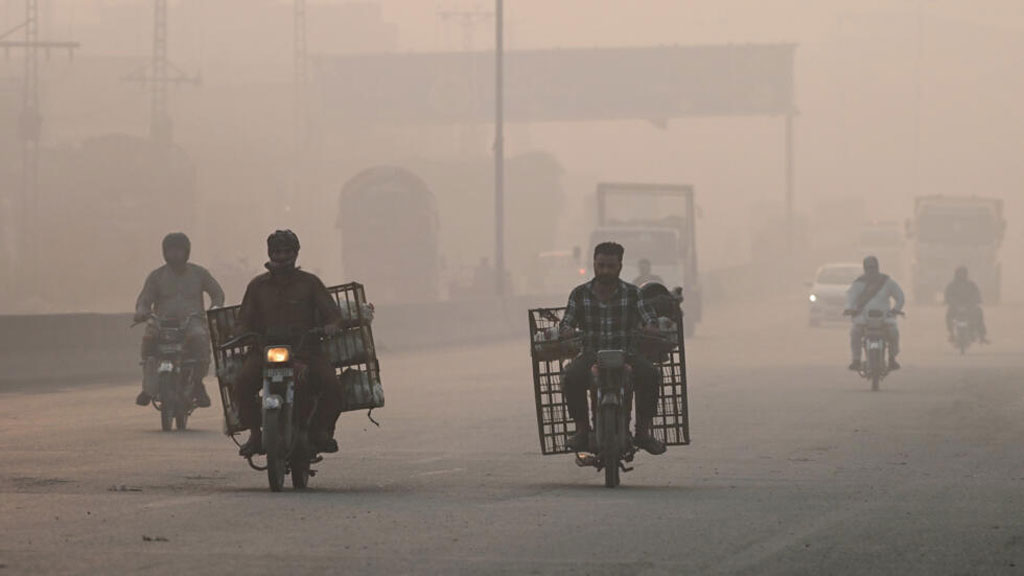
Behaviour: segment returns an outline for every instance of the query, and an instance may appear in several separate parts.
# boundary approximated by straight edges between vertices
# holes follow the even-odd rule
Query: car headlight
[[[813,303],[817,301],[817,296],[814,294],[810,294],[809,297],[809,301]]]
[[[275,347],[266,349],[266,358],[268,363],[285,363],[289,361],[290,357],[290,350],[286,347]]]

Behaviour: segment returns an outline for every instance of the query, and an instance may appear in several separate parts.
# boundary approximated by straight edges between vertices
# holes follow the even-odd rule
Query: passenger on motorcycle
[[[956,269],[953,281],[945,289],[945,301],[947,305],[946,324],[950,342],[955,342],[954,327],[954,317],[959,308],[966,310],[968,315],[968,320],[976,332],[981,343],[988,344],[987,335],[983,311],[981,307],[982,300],[980,291],[977,285],[968,278],[968,270],[965,266],[961,266]]]
[[[896,281],[880,272],[878,259],[872,255],[863,260],[864,274],[855,280],[847,292],[847,304],[845,314],[851,316],[853,324],[850,333],[850,343],[852,359],[849,369],[855,371],[860,370],[861,364],[862,340],[869,311],[880,311],[887,314],[886,323],[889,348],[889,370],[896,370],[901,367],[895,359],[899,353],[899,332],[896,318],[902,311],[905,301],[904,293]],[[895,301],[893,306],[890,301]]]
[[[287,342],[296,347],[304,335],[321,326],[327,336],[337,334],[342,317],[340,309],[320,279],[315,275],[299,269],[296,265],[300,245],[297,236],[289,230],[277,230],[267,238],[269,262],[265,266],[269,271],[252,280],[247,287],[239,312],[236,329],[237,334],[255,333],[259,336],[253,348],[261,351],[266,340],[273,340],[274,344]],[[330,453],[339,451],[333,436],[336,421],[341,412],[341,398],[334,371],[315,340],[306,340],[301,349],[295,349],[295,357],[307,365],[309,374],[303,384],[322,393],[311,426],[311,440],[317,452]],[[250,438],[240,447],[240,454],[247,457],[262,452],[261,413],[258,394],[262,386],[263,356],[252,352],[245,360],[235,383],[233,395],[238,404],[241,424],[250,431]],[[300,414],[307,414],[312,406],[297,403],[296,408]]]
[[[222,306],[225,298],[222,288],[205,268],[188,262],[190,254],[190,240],[184,233],[170,233],[163,239],[162,250],[166,264],[150,273],[137,299],[134,319],[136,323],[146,321],[151,315],[184,321],[190,316],[195,315],[188,323],[185,345],[190,357],[200,361],[197,373],[199,379],[195,387],[195,399],[198,407],[210,407],[210,399],[201,380],[208,372],[211,355],[211,347],[204,314],[204,292],[209,295],[212,307]],[[142,340],[141,354],[143,361],[143,388],[135,402],[142,407],[148,405],[156,394],[158,385],[154,355],[156,351],[158,336],[157,328],[151,324],[147,328]]]
[[[596,352],[603,350],[623,350],[629,352],[633,330],[641,328],[655,332],[657,318],[654,311],[644,300],[637,286],[620,280],[624,248],[619,244],[608,242],[595,246],[593,267],[595,275],[592,280],[572,290],[560,329],[565,336],[577,329],[582,332],[583,353],[566,366],[563,375],[563,389],[570,414],[576,425],[576,432],[569,444],[578,451],[586,451],[589,445],[590,421],[587,398],[591,380],[591,368],[596,364]],[[653,364],[638,355],[629,353],[626,362],[632,367],[637,418],[634,444],[652,454],[663,454],[666,449],[665,444],[652,435],[651,428],[657,405],[661,374]]]

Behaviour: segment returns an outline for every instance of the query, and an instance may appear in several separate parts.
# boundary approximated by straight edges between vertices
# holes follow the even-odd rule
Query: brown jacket
[[[261,334],[264,344],[286,344],[297,345],[300,338],[311,329],[341,322],[341,313],[339,307],[318,276],[298,269],[289,272],[278,274],[265,273],[252,280],[247,287],[238,316],[238,333],[253,332]],[[308,346],[304,350],[309,353],[316,353],[316,347]]]

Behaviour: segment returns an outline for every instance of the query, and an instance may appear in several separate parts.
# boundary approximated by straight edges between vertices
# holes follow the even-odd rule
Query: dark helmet
[[[874,272],[876,274],[879,270],[879,262],[876,256],[871,255],[864,258],[863,263],[863,267],[865,272],[870,273]]]
[[[268,236],[267,241],[268,252],[279,248],[292,249],[298,252],[300,248],[300,243],[296,234],[290,230],[278,230]]]
[[[955,271],[955,279],[962,281],[968,279],[968,270],[966,266],[960,265]]]
[[[168,251],[175,248],[180,248],[185,250],[186,261],[190,255],[191,244],[189,238],[184,233],[178,232],[166,234],[162,242],[162,250],[165,260],[167,259]]]

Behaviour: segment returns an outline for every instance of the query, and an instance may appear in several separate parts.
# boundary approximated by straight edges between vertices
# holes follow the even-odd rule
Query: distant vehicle
[[[626,248],[621,279],[631,283],[639,274],[639,260],[649,260],[652,266],[652,271],[668,288],[683,287],[685,298],[683,323],[685,336],[691,336],[702,317],[702,293],[696,249],[696,212],[693,186],[675,184],[604,182],[598,184],[596,194],[598,215],[597,224],[590,237],[590,246],[606,241],[616,241]]]
[[[809,304],[809,325],[817,326],[826,321],[838,321],[843,320],[843,312],[846,306],[846,293],[852,284],[863,272],[863,266],[859,263],[831,263],[820,266],[815,275],[815,280],[810,283]]]
[[[1001,267],[999,251],[1004,235],[1003,200],[971,196],[960,197],[935,195],[915,198],[915,218],[907,223],[907,232],[913,241],[913,294],[917,303],[937,303],[941,298],[943,290],[958,266],[968,266],[987,303],[997,303],[1001,295]]]

